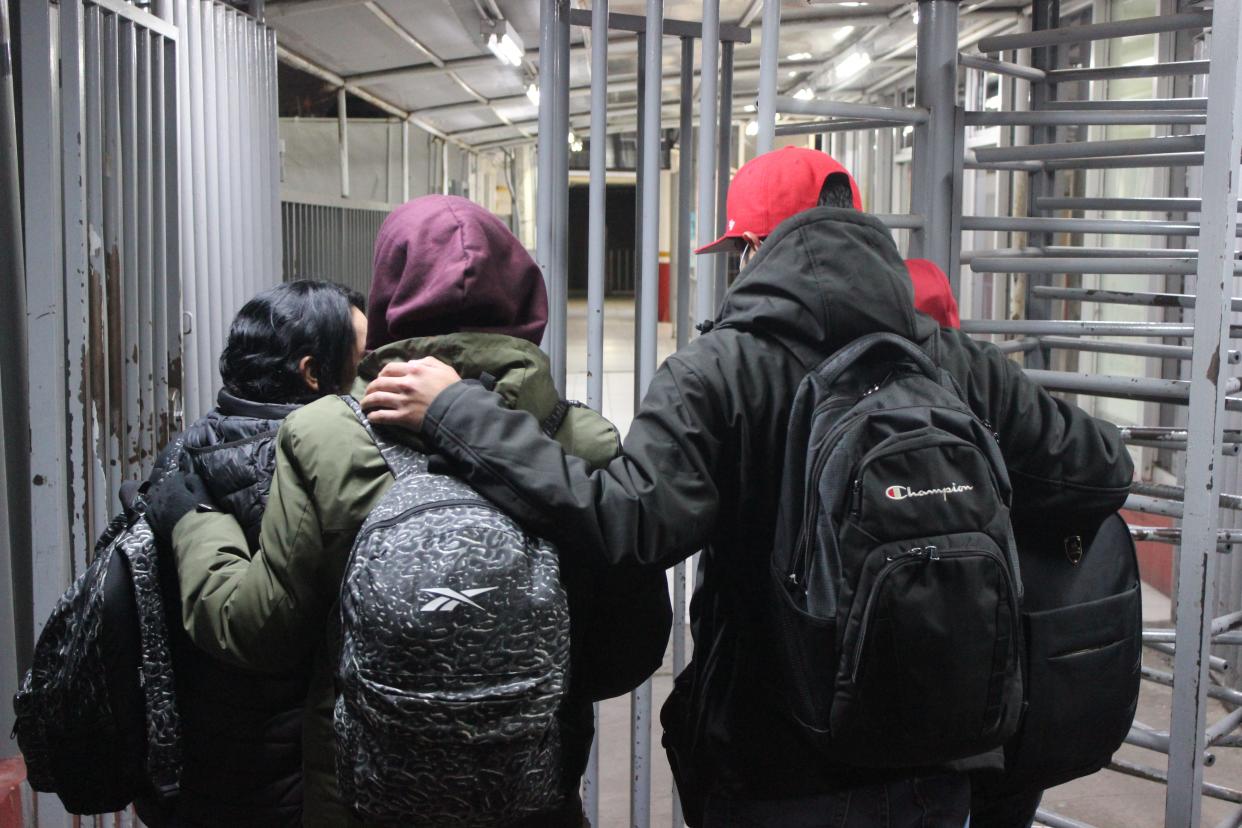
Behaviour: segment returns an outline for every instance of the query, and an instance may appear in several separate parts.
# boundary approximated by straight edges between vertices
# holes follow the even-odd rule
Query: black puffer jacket
[[[172,808],[156,814],[147,803],[139,803],[139,815],[152,826],[298,826],[302,815],[302,718],[309,667],[290,677],[272,677],[248,673],[210,658],[191,643],[180,622],[180,599],[171,549],[159,550],[169,564],[161,568],[172,576],[164,580],[182,729],[183,765],[179,796]],[[275,438],[282,420],[299,406],[252,403],[221,391],[216,408],[192,425],[175,442],[160,466],[175,466],[184,454],[189,456],[220,508],[238,519],[254,552],[275,466]]]
[[[1044,392],[994,347],[980,344],[915,312],[910,280],[886,227],[866,214],[826,207],[805,212],[780,224],[728,293],[714,329],[668,359],[655,376],[617,460],[593,473],[479,387],[459,382],[439,395],[428,411],[421,435],[473,487],[573,555],[619,567],[666,567],[704,548],[691,609],[695,647],[693,663],[679,678],[663,714],[666,743],[678,753],[683,799],[692,799],[694,787],[726,797],[780,800],[874,781],[875,773],[846,768],[847,757],[824,757],[806,742],[781,704],[772,654],[777,648],[765,606],[789,412],[802,377],[843,345],[869,332],[890,331],[915,341],[958,381],[975,413],[995,427],[1013,481],[1013,520],[1093,526],[1121,506],[1127,492],[1133,466],[1115,428]]]

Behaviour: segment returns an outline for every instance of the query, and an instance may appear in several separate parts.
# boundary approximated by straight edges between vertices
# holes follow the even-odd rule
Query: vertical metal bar
[[[118,23],[119,31],[121,197],[121,212],[119,217],[124,244],[119,277],[124,324],[122,333],[123,379],[123,441],[122,474],[127,479],[137,479],[140,474],[139,463],[142,455],[140,422],[142,413],[140,358],[141,340],[139,332],[142,327],[138,292],[141,261],[139,217],[140,181],[139,140],[137,26],[122,18]]]
[[[717,82],[719,43],[719,0],[703,0],[700,97],[699,151],[697,160],[698,176],[697,223],[699,246],[708,244],[715,239],[716,164]],[[701,321],[714,316],[714,260],[711,253],[697,256],[696,269],[696,314]]]
[[[777,93],[777,78],[779,63],[779,46],[780,0],[764,0],[762,24],[762,34],[757,116],[759,129],[756,141],[756,155],[771,151],[774,141],[775,117],[775,100]],[[728,104],[731,110],[731,100]]]
[[[442,186],[442,194],[447,195],[451,193],[449,169],[449,143],[445,140],[441,140],[441,164]]]
[[[8,699],[16,690],[21,672],[29,663],[32,645],[31,542],[29,467],[29,408],[27,402],[26,295],[16,96],[12,71],[0,73],[0,236],[8,240],[0,248],[0,329],[6,332],[0,339],[0,475],[0,559],[10,564],[0,569],[0,619],[0,654],[0,679],[0,698]],[[11,67],[13,34],[9,20],[9,4],[0,2],[0,62]],[[6,704],[0,714],[0,731],[12,728],[12,708]],[[17,748],[11,741],[10,746],[0,747],[0,755],[16,754]]]
[[[136,180],[134,205],[135,235],[137,242],[135,297],[137,328],[133,332],[137,349],[137,386],[130,391],[138,404],[137,420],[130,424],[135,429],[134,444],[135,449],[134,466],[139,476],[145,478],[154,459],[153,427],[154,397],[153,377],[154,329],[153,293],[152,182],[150,30],[135,26],[134,45],[136,59],[134,112],[135,116],[135,169]]]
[[[402,203],[410,200],[409,181],[410,172],[409,163],[409,142],[410,124],[408,120],[401,121],[401,162],[402,178],[401,193]]]
[[[591,51],[591,103],[589,185],[589,218],[587,301],[587,404],[598,412],[603,402],[604,278],[606,243],[606,222],[607,70],[608,0],[597,0],[592,5]]]
[[[680,152],[678,178],[676,253],[677,272],[676,281],[676,343],[678,350],[688,344],[691,325],[690,293],[691,227],[690,217],[693,194],[693,117],[694,39],[684,36],[681,40],[680,104],[679,135]],[[676,677],[686,668],[685,631],[686,603],[686,565],[684,561],[675,565],[673,577],[673,672]],[[672,828],[681,828],[684,822],[679,794],[674,782],[672,793]]]
[[[676,321],[675,326],[677,349],[683,348],[688,343],[691,324],[690,291],[689,287],[692,243],[691,234],[691,212],[693,196],[693,128],[694,39],[684,36],[681,40],[680,102],[679,123],[679,155],[677,221],[677,240]]]
[[[170,120],[167,93],[169,88],[175,90],[175,51],[170,51],[164,38],[153,34],[151,41],[151,81],[152,171],[153,302],[153,348],[155,405],[153,416],[155,429],[154,448],[158,453],[175,429],[172,424],[172,397],[175,386],[170,375],[180,353],[179,343],[174,354],[173,343],[179,340],[180,311],[179,292],[169,284],[177,272],[176,261],[179,241],[175,223],[169,221],[170,211],[174,220],[177,187],[175,158],[169,159],[170,151],[175,154],[175,97],[171,109],[174,114]]]
[[[166,331],[165,350],[166,366],[165,371],[166,395],[165,408],[167,412],[166,439],[184,428],[183,405],[183,391],[185,384],[185,371],[182,306],[183,296],[181,276],[182,270],[181,197],[179,138],[179,117],[178,94],[180,73],[178,44],[165,40],[160,43],[162,69],[160,94],[164,175],[162,221],[162,235],[166,236],[163,279],[166,313],[164,325]]]
[[[90,460],[90,408],[88,312],[89,300],[86,224],[86,195],[84,161],[84,46],[85,36],[82,4],[76,2],[61,6],[59,16],[60,57],[61,183],[63,226],[66,363],[63,374],[67,383],[67,428],[71,483],[68,512],[73,570],[76,574],[84,569],[92,535],[91,499],[94,487]]]
[[[241,12],[232,9],[226,18],[229,54],[227,79],[229,86],[228,104],[230,129],[228,133],[229,173],[231,196],[227,213],[231,223],[232,243],[232,272],[228,275],[234,291],[234,301],[226,309],[221,331],[223,343],[231,318],[250,297],[252,275],[248,266],[248,237],[245,211],[246,193],[252,183],[245,178],[247,148],[243,139],[245,126],[243,116],[245,103],[243,78],[245,69],[244,26],[246,19]]]
[[[1012,281],[1015,287],[1024,286],[1026,294],[1023,298],[1026,319],[1048,319],[1052,317],[1051,301],[1033,294],[1033,287],[1051,284],[1054,277],[1050,274],[1025,274],[1024,278]],[[1027,215],[1034,216],[1039,214],[1037,207],[1040,198],[1053,195],[1055,174],[1052,170],[1039,173],[1034,173],[1026,177]],[[1060,21],[1060,0],[1033,0],[1030,22],[1031,30],[1044,30],[1056,28]],[[1046,71],[1057,68],[1059,49],[1055,45],[1030,50],[1030,61],[1034,68]],[[1049,106],[1057,87],[1050,84],[1037,82],[1030,84],[1030,109],[1035,110]],[[1036,126],[1029,129],[1029,145],[1053,143],[1056,136],[1056,128],[1049,126]],[[1027,352],[1024,360],[1027,367],[1046,368],[1049,356],[1047,349],[1037,348]],[[1052,234],[1047,232],[1027,233],[1026,245],[1042,247],[1051,244],[1053,240]]]
[[[105,432],[108,449],[110,485],[115,491],[124,477],[124,419],[123,414],[124,310],[121,303],[123,275],[121,263],[124,247],[122,213],[122,183],[120,107],[120,54],[118,17],[106,14],[103,18],[101,52],[103,65],[101,89],[102,93],[102,230],[104,263],[103,280],[104,331],[107,383],[107,407],[105,411]]]
[[[1198,825],[1200,821],[1211,627],[1217,559],[1215,539],[1220,519],[1215,465],[1220,456],[1224,415],[1225,382],[1219,382],[1223,348],[1227,348],[1237,213],[1239,155],[1242,150],[1242,55],[1242,4],[1228,3],[1215,6],[1210,46],[1212,71],[1208,80],[1208,118],[1204,162],[1191,379],[1189,421],[1195,425],[1188,434],[1182,546],[1178,562],[1176,640],[1166,819],[1167,825]]]
[[[949,236],[953,201],[954,131],[957,85],[958,4],[953,0],[919,0],[919,16],[916,57],[916,103],[929,110],[929,121],[915,132],[924,138],[915,145],[916,192],[920,206],[912,211],[925,215],[925,226],[914,233],[913,237],[922,257],[933,261],[946,272],[950,273]]]
[[[209,206],[209,195],[214,185],[214,169],[209,167],[208,145],[215,138],[212,130],[202,137],[195,135],[196,126],[205,123],[213,101],[209,94],[212,89],[212,71],[208,68],[204,45],[204,29],[210,26],[210,8],[205,20],[203,4],[198,0],[184,0],[188,13],[186,35],[179,47],[189,50],[185,85],[188,89],[189,116],[182,121],[184,144],[190,148],[190,171],[184,182],[192,197],[186,201],[192,205],[192,213],[184,219],[201,230],[193,234],[193,280],[187,287],[187,305],[193,309],[190,318],[193,333],[186,351],[186,361],[194,370],[193,379],[187,383],[186,403],[187,419],[196,419],[211,406],[211,338],[210,309],[214,292],[218,294],[218,287],[213,289],[213,262],[218,241],[216,233],[209,231],[215,220]]]
[[[570,59],[570,27],[564,12],[567,6],[560,4],[556,19],[556,57],[554,86],[547,92],[556,99],[554,136],[553,217],[554,266],[552,272],[553,301],[550,306],[549,325],[553,335],[553,345],[550,357],[553,380],[561,396],[565,395],[566,384],[568,273],[568,156]]]
[[[104,277],[106,262],[104,243],[104,155],[102,146],[105,128],[102,112],[104,91],[101,87],[103,76],[102,12],[95,6],[86,11],[83,79],[84,115],[82,134],[85,146],[84,179],[87,191],[86,207],[88,330],[90,405],[87,426],[92,436],[91,465],[95,495],[92,499],[96,522],[88,534],[98,536],[116,503],[119,480],[110,461],[114,456],[108,434],[109,389],[106,327],[108,318]]]
[[[207,123],[222,123],[227,106],[222,102],[228,91],[220,81],[220,65],[224,60],[221,45],[225,7],[214,3],[203,3],[203,24],[201,32],[205,62],[204,75],[206,90],[204,120],[196,128],[206,135],[207,224],[212,242],[208,280],[211,290],[211,300],[205,308],[207,317],[199,322],[206,323],[209,339],[202,364],[208,373],[202,389],[202,404],[204,411],[213,405],[218,383],[218,369],[215,358],[221,352],[224,341],[223,309],[227,303],[231,307],[231,295],[225,275],[228,260],[227,225],[221,218],[225,201],[223,197],[222,170],[226,161],[218,130],[206,128]]]
[[[719,131],[716,227],[717,234],[724,234],[727,217],[726,203],[731,172],[733,75],[734,44],[731,40],[721,43]],[[730,253],[726,252],[718,255],[714,282],[715,306],[720,307],[727,284]]]
[[[269,219],[271,223],[273,238],[273,260],[272,265],[274,274],[280,274],[282,270],[281,249],[276,242],[276,234],[280,232],[281,222],[280,183],[281,185],[278,91],[278,73],[276,53],[276,32],[269,30],[265,30],[266,65],[268,70],[267,91],[268,100],[267,109],[271,139],[268,148],[270,158]]]
[[[661,113],[663,0],[646,0],[646,33],[642,58],[644,65],[641,142],[643,149],[639,173],[643,189],[641,289],[638,311],[639,357],[636,367],[637,389],[634,404],[636,413],[656,370],[658,317],[660,217]],[[649,678],[632,696],[632,760],[631,825],[635,828],[649,828],[651,807],[651,737],[652,683]]]
[[[26,324],[28,339],[28,424],[40,423],[40,439],[31,441],[29,456],[32,606],[36,636],[71,576],[69,529],[64,518],[73,485],[65,462],[67,400],[64,384],[65,347],[63,323],[64,297],[63,262],[60,233],[61,219],[58,96],[58,52],[50,5],[39,0],[22,0],[17,41],[21,44],[22,174],[26,183],[23,209],[27,274],[35,274],[26,280]],[[56,823],[68,820],[55,796],[39,795],[40,813]]]
[[[348,133],[347,94],[345,88],[341,87],[337,92],[338,126],[338,137],[340,188],[342,198],[350,198]]]

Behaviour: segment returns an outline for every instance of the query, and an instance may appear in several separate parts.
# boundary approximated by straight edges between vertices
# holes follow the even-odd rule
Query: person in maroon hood
[[[165,503],[155,522],[172,528],[187,631],[199,647],[223,660],[257,671],[280,672],[310,657],[315,665],[304,722],[305,825],[342,826],[357,821],[338,794],[332,717],[337,646],[331,631],[342,576],[356,533],[395,479],[375,444],[346,400],[332,395],[304,407],[284,420],[277,438],[276,471],[260,533],[260,548],[251,559],[240,527],[232,517],[202,507],[205,498],[196,477],[183,471],[180,502]],[[383,223],[375,244],[374,275],[368,309],[368,354],[360,363],[353,395],[358,398],[386,364],[434,357],[454,366],[460,374],[490,387],[510,410],[525,412],[568,453],[598,469],[617,456],[620,446],[615,428],[593,411],[564,403],[553,384],[546,357],[537,347],[547,319],[547,300],[540,270],[512,233],[494,216],[464,198],[428,195],[397,208]],[[657,571],[598,577],[602,568],[582,566],[575,554],[561,566],[571,617],[571,681],[561,712],[563,806],[552,813],[536,813],[519,823],[530,828],[580,827],[584,818],[577,792],[593,736],[591,701],[622,694],[638,685],[661,664],[672,620],[664,574]],[[393,435],[418,447],[418,437]]]

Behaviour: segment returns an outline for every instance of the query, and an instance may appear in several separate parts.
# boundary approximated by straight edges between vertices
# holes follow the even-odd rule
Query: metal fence
[[[215,364],[233,312],[252,292],[279,280],[281,250],[276,241],[275,36],[254,20],[215,0],[165,0],[152,11],[120,0],[74,0],[57,4],[20,0],[20,91],[13,96],[8,71],[0,79],[0,130],[5,242],[0,350],[4,498],[0,511],[0,685],[6,697],[29,658],[34,637],[69,581],[87,565],[92,542],[117,507],[120,482],[145,476],[169,436],[212,405],[218,381]],[[38,797],[39,824],[68,824],[56,798]],[[14,125],[21,120],[20,157]]]
[[[275,33],[239,10],[216,0],[157,0],[157,10],[183,34],[177,60],[177,98],[180,110],[179,133],[183,150],[178,172],[182,227],[180,263],[185,315],[185,412],[190,421],[213,407],[220,382],[218,362],[233,314],[254,294],[281,281],[281,253],[279,199],[279,147],[277,121],[277,47]]]
[[[300,196],[284,198],[281,205],[281,221],[285,280],[306,279],[334,281],[349,286],[366,297],[369,293],[372,276],[372,264],[374,243],[381,224],[395,205],[351,202],[350,207],[328,200]]]

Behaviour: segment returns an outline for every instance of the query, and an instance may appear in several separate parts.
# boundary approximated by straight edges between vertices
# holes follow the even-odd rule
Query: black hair
[[[837,172],[829,175],[822,186],[818,201],[818,206],[826,206],[850,209],[854,208],[853,195],[848,176],[843,173]]]
[[[365,312],[365,300],[357,292],[335,283],[302,280],[282,284],[258,294],[243,306],[231,324],[227,343],[220,357],[219,366],[225,389],[235,396],[256,402],[281,404],[305,402],[327,394],[343,392],[342,380],[347,376],[356,338],[351,311],[353,307]],[[311,391],[304,382],[299,365],[305,356],[310,356],[319,384],[319,391]]]

